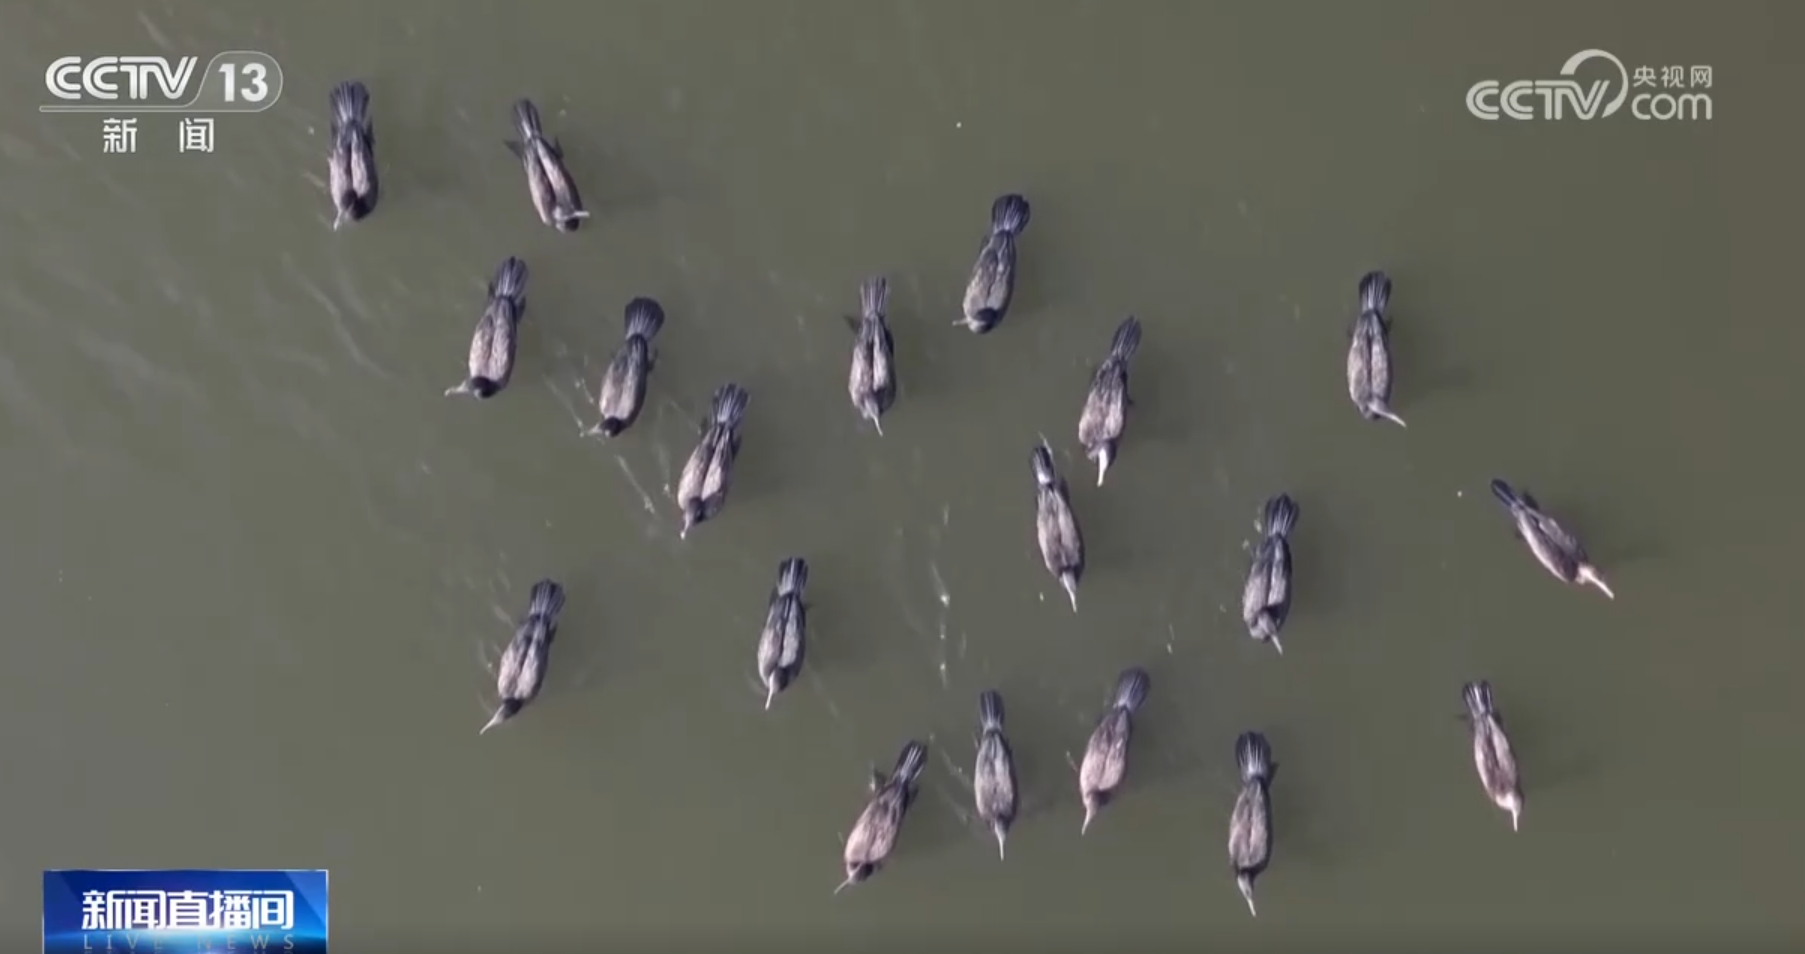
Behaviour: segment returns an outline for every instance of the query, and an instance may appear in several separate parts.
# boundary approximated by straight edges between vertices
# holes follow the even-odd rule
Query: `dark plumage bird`
[[[1260,732],[1245,732],[1236,739],[1235,756],[1241,779],[1241,788],[1231,813],[1228,854],[1235,872],[1237,885],[1252,914],[1257,915],[1254,897],[1254,884],[1269,864],[1274,840],[1271,813],[1270,786],[1277,768],[1268,740]]]
[[[999,857],[1006,857],[1006,836],[1016,816],[1018,805],[1017,782],[1011,747],[1004,733],[1005,714],[1002,696],[994,690],[986,690],[979,697],[979,735],[973,779],[976,814],[994,833],[999,849]]]
[[[1081,531],[1070,501],[1067,484],[1055,468],[1050,449],[1044,442],[1033,450],[1032,461],[1036,484],[1036,525],[1037,539],[1046,568],[1059,582],[1068,594],[1073,610],[1077,611],[1077,591],[1085,568],[1084,545]]]
[[[676,496],[684,518],[680,536],[685,537],[692,528],[717,516],[724,504],[731,483],[731,470],[740,448],[741,440],[739,430],[749,403],[749,393],[737,384],[727,383],[717,390],[712,399],[710,415],[704,422],[700,439],[683,467]]]
[[[767,692],[765,707],[769,711],[775,698],[798,677],[803,666],[806,647],[806,608],[804,597],[809,571],[808,563],[798,556],[782,560],[775,586],[769,600],[767,614],[758,645],[756,657],[759,676]]]
[[[880,275],[864,280],[860,287],[861,315],[856,325],[848,387],[852,405],[862,417],[871,421],[882,437],[881,417],[894,405],[898,385],[894,357],[893,339],[886,322],[887,280]]]
[[[964,317],[954,324],[963,324],[976,334],[988,333],[1006,316],[1013,294],[1017,255],[1017,240],[1030,221],[1031,209],[1027,200],[1020,195],[1010,194],[997,198],[992,206],[990,228],[974,265],[963,301]]]
[[[1390,321],[1386,313],[1392,283],[1383,272],[1375,271],[1363,276],[1359,286],[1360,312],[1352,329],[1347,364],[1349,396],[1363,416],[1370,420],[1388,420],[1402,427],[1406,423],[1388,406],[1392,390],[1391,354],[1389,348]]]
[[[909,741],[901,751],[892,774],[887,778],[879,771],[873,770],[868,801],[845,842],[843,857],[846,877],[833,893],[838,893],[846,887],[864,882],[881,868],[893,851],[903,821],[916,796],[916,784],[926,764],[927,747],[918,741]]]
[[[1086,832],[1097,813],[1108,803],[1126,776],[1134,714],[1144,702],[1150,690],[1150,677],[1140,668],[1130,668],[1120,674],[1109,704],[1089,739],[1079,771],[1080,794],[1084,807],[1081,835]]]
[[[641,297],[628,302],[624,312],[625,339],[604,373],[597,399],[600,422],[584,434],[611,438],[619,435],[635,422],[643,407],[649,376],[656,362],[656,351],[651,343],[664,324],[664,311],[657,301]]]
[[[482,734],[510,719],[535,698],[542,687],[549,659],[549,650],[555,637],[559,615],[564,605],[563,588],[553,580],[538,581],[531,589],[527,614],[518,624],[497,668],[497,688],[500,704],[487,724],[480,730]]]
[[[535,210],[544,223],[563,232],[574,232],[589,214],[584,208],[577,188],[565,165],[560,143],[544,134],[539,112],[531,100],[521,99],[513,105],[513,118],[520,141],[506,141],[505,145],[523,164]]]
[[[461,382],[445,391],[446,396],[468,394],[480,399],[487,399],[507,388],[516,358],[518,330],[526,305],[525,290],[529,270],[520,259],[511,257],[501,265],[489,286],[487,303],[474,331],[467,360],[468,376]]]
[[[1141,338],[1141,325],[1135,317],[1130,316],[1121,323],[1114,333],[1108,355],[1095,371],[1079,422],[1079,438],[1089,458],[1096,462],[1098,471],[1097,485],[1102,487],[1107,472],[1117,453],[1119,442],[1124,432],[1126,411],[1133,401],[1128,393],[1129,363],[1138,348]]]
[[[1299,517],[1299,508],[1289,495],[1281,493],[1267,501],[1255,526],[1261,535],[1250,566],[1243,594],[1243,618],[1252,639],[1270,642],[1282,655],[1282,645],[1279,638],[1291,604],[1292,578],[1292,561],[1288,537]]]
[[[371,214],[378,202],[379,190],[369,92],[362,82],[346,81],[335,86],[329,96],[331,150],[329,154],[329,185],[335,209],[333,228],[338,229],[345,221],[359,221]]]
[[[1553,518],[1541,509],[1535,498],[1526,492],[1519,492],[1503,479],[1493,479],[1490,483],[1491,492],[1504,505],[1515,525],[1514,534],[1527,545],[1532,554],[1557,579],[1570,584],[1595,586],[1609,598],[1614,599],[1614,594],[1596,567],[1590,563],[1587,553],[1579,541]]]
[[[1479,777],[1488,797],[1499,808],[1509,813],[1514,831],[1518,829],[1524,803],[1517,764],[1504,728],[1502,718],[1495,704],[1492,689],[1488,682],[1480,680],[1464,684],[1462,694],[1472,735],[1474,761]]]

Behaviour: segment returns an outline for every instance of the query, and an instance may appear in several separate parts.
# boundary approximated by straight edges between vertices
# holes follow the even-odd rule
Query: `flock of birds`
[[[676,489],[683,536],[719,515],[726,502],[750,394],[731,381],[717,390]],[[369,93],[363,83],[341,82],[330,94],[330,189],[336,212],[334,228],[369,217],[379,197]],[[1291,535],[1301,512],[1291,496],[1281,493],[1266,502],[1255,525],[1260,534],[1244,586],[1241,610],[1249,635],[1283,653],[1280,637],[1292,600]],[[1269,865],[1274,842],[1270,793],[1277,766],[1267,737],[1252,730],[1239,735],[1233,748],[1242,786],[1230,814],[1228,852],[1239,890],[1254,912],[1254,884]],[[844,841],[845,879],[834,892],[872,877],[891,856],[926,765],[927,747],[910,740],[888,774],[874,770],[866,805]],[[526,265],[511,257],[498,268],[471,342],[464,379],[444,393],[490,400],[506,388],[513,371],[519,325],[525,309]],[[1350,397],[1362,417],[1405,425],[1390,406],[1392,379],[1387,312],[1392,282],[1376,270],[1361,278],[1346,368]],[[516,716],[540,692],[565,596],[558,582],[543,579],[532,587],[528,607],[496,668],[499,703],[484,733]],[[1125,780],[1134,716],[1152,687],[1144,669],[1122,671],[1077,768],[1085,831]],[[962,324],[978,335],[993,331],[1008,313],[1014,287],[1018,239],[1030,221],[1030,204],[1012,193],[997,199],[964,295]],[[601,421],[585,433],[616,438],[632,427],[644,403],[664,311],[650,298],[635,298],[625,307],[625,340],[607,367],[596,400]],[[1077,430],[1100,486],[1118,453],[1132,401],[1128,392],[1130,362],[1141,342],[1141,325],[1131,316],[1116,329],[1107,355],[1094,372]],[[807,561],[794,557],[782,560],[755,655],[767,709],[802,671],[807,639]],[[897,399],[898,381],[886,311],[887,281],[874,276],[861,284],[849,380],[850,403],[877,430]],[[524,98],[512,106],[518,139],[505,144],[522,162],[534,207],[544,224],[571,233],[588,217],[557,140],[546,135],[537,108]],[[1067,489],[1045,440],[1032,451],[1038,543],[1047,571],[1061,584],[1075,610],[1085,563],[1084,541]],[[979,732],[973,784],[976,814],[994,833],[1001,856],[1018,808],[1017,783],[1001,694],[987,690],[979,697]],[[1489,485],[1530,552],[1555,578],[1615,596],[1578,541],[1527,494],[1496,478]],[[1476,679],[1461,688],[1477,771],[1486,795],[1518,826],[1524,803],[1518,769],[1490,683]]]

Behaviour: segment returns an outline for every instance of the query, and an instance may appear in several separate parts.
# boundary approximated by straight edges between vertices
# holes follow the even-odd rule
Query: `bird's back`
[[[1256,782],[1245,783],[1236,800],[1231,817],[1228,851],[1231,861],[1238,871],[1256,873],[1265,866],[1270,852],[1270,814],[1269,795],[1264,785]]]
[[[544,676],[544,634],[536,621],[529,620],[520,624],[505,649],[497,668],[497,692],[505,699],[527,700],[536,695]]]
[[[599,411],[604,418],[627,419],[636,414],[645,389],[645,344],[642,338],[629,338],[617,351],[604,374],[597,401]]]
[[[861,319],[855,338],[849,373],[848,392],[853,404],[862,406],[873,396],[878,387],[879,370],[877,366],[875,322],[871,318]]]
[[[884,785],[870,799],[846,841],[844,860],[849,865],[881,861],[893,850],[905,801],[905,793],[899,785],[892,782]]]
[[[715,456],[714,442],[717,436],[717,426],[710,424],[703,434],[687,460],[680,475],[677,497],[681,501],[697,500],[705,497],[705,486],[710,468]]]
[[[737,453],[737,438],[731,431],[717,425],[718,431],[712,445],[712,452],[704,477],[701,496],[706,500],[724,495],[729,488],[731,477],[731,468]]]
[[[1066,497],[1063,480],[1050,487],[1040,487],[1037,492],[1037,538],[1047,569],[1054,574],[1078,568],[1082,562],[1082,540],[1075,516]]]
[[[516,351],[516,332],[515,309],[512,299],[499,297],[491,299],[473,335],[469,356],[469,372],[474,377],[483,377],[504,385],[510,374]]]
[[[1080,442],[1088,448],[1092,448],[1106,441],[1119,438],[1125,427],[1126,366],[1118,360],[1112,358],[1107,360],[1097,369],[1081,415],[1079,431]]]
[[[1368,311],[1357,319],[1352,330],[1347,358],[1347,379],[1350,397],[1355,404],[1363,406],[1370,401],[1374,392],[1373,360],[1375,336],[1378,332],[1378,318]]]
[[[985,819],[999,819],[1006,822],[1013,819],[1017,798],[1012,753],[1005,737],[999,731],[987,731],[981,735],[973,778],[974,792],[978,814]]]
[[[1475,763],[1484,785],[1491,791],[1503,791],[1515,788],[1517,776],[1516,762],[1508,738],[1503,730],[1501,721],[1492,713],[1474,721],[1474,747]]]
[[[1126,767],[1126,750],[1131,730],[1130,715],[1122,708],[1112,708],[1099,722],[1090,739],[1080,770],[1081,790],[1107,792],[1113,790],[1122,780]]]
[[[787,594],[774,598],[767,620],[767,626],[775,636],[775,662],[778,667],[786,669],[793,668],[800,660],[806,623],[806,608],[797,594]]]
[[[1519,511],[1519,530],[1535,557],[1554,575],[1563,580],[1571,582],[1577,577],[1579,563],[1585,559],[1584,552],[1575,539],[1550,517],[1538,511]]]
[[[1257,614],[1272,604],[1274,573],[1277,546],[1283,542],[1281,538],[1267,537],[1260,540],[1250,565],[1243,593],[1243,619],[1250,623]]]
[[[982,247],[973,268],[964,300],[965,314],[972,316],[985,309],[1002,310],[1008,303],[1013,290],[1014,237],[1007,233],[991,233]]]

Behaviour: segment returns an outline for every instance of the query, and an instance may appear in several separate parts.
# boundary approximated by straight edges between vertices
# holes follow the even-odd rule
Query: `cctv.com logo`
[[[1707,121],[1713,118],[1714,102],[1706,90],[1712,86],[1713,72],[1710,66],[1638,66],[1633,75],[1617,57],[1603,49],[1590,49],[1572,55],[1560,69],[1560,79],[1520,80],[1502,84],[1495,80],[1483,80],[1470,87],[1466,95],[1467,109],[1477,118],[1490,121],[1506,118],[1522,121],[1541,119],[1558,121],[1567,118],[1586,120],[1612,117],[1628,104],[1631,117],[1647,121]],[[1581,66],[1594,58],[1604,60],[1615,70],[1583,83],[1577,76]]]

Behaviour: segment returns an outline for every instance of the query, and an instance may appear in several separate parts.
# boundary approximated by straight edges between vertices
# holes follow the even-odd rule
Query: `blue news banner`
[[[53,870],[43,873],[43,951],[47,954],[92,954],[109,950],[134,954],[204,954],[208,952],[274,952],[278,954],[326,954],[328,938],[328,872],[324,870]]]

